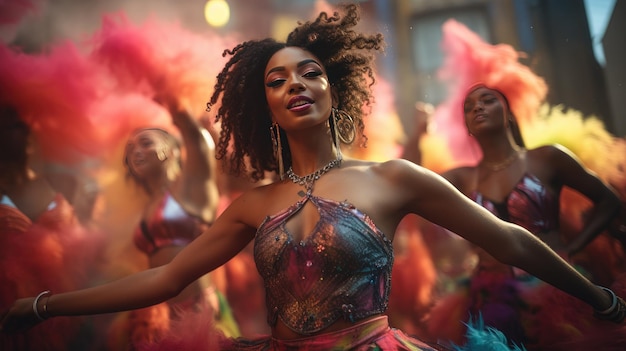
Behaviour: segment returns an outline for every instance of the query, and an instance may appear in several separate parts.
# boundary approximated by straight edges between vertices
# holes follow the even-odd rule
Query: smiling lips
[[[301,111],[307,109],[309,106],[315,102],[311,99],[305,96],[297,96],[290,99],[287,108],[292,111]]]
[[[145,163],[145,160],[142,158],[134,158],[132,161],[132,165],[136,167],[139,166],[140,166]]]

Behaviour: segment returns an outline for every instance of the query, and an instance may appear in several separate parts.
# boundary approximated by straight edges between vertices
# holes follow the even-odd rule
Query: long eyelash
[[[313,78],[321,76],[324,73],[320,71],[311,71],[304,73],[302,76],[306,78]],[[284,79],[277,79],[266,83],[266,86],[271,88],[279,85],[285,81]]]
[[[311,71],[306,73],[302,76],[309,77],[315,77],[320,76],[324,73],[320,71]]]
[[[266,82],[266,86],[271,88],[280,85],[285,80],[273,80],[275,81],[271,81],[267,83]]]

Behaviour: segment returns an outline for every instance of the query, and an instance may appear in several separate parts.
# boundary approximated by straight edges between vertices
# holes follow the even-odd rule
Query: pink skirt
[[[395,351],[399,350],[410,351],[475,351],[494,350],[503,351],[520,350],[520,348],[508,348],[506,339],[501,332],[484,327],[482,322],[476,325],[469,325],[468,343],[462,346],[452,345],[446,347],[440,344],[428,343],[409,336],[403,332],[389,326],[387,316],[382,316],[365,321],[339,331],[308,337],[291,340],[281,340],[268,336],[229,338],[215,328],[214,320],[207,314],[193,313],[192,318],[184,318],[174,323],[174,328],[157,342],[141,345],[134,350],[143,351],[178,351],[182,350],[223,351],[329,351],[333,350],[370,351]]]
[[[228,351],[290,351],[294,350],[307,351],[352,350],[358,351],[363,350],[397,350],[420,351],[430,351],[443,350],[443,348],[438,348],[411,337],[399,330],[389,326],[387,316],[381,316],[355,325],[342,330],[309,337],[291,340],[281,340],[270,337],[262,337],[255,339],[240,338],[223,340],[220,349]]]

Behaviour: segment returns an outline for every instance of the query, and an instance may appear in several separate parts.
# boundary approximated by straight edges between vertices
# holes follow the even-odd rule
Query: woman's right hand
[[[13,333],[27,330],[40,323],[41,321],[35,314],[33,310],[33,303],[35,298],[32,297],[28,298],[17,299],[10,308],[3,312],[0,324],[0,330],[4,333]]]

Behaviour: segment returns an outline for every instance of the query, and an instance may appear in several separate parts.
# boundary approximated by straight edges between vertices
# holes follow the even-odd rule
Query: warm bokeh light
[[[297,23],[301,18],[296,17],[292,15],[286,14],[276,14],[272,23],[271,32],[272,37],[278,40],[285,41],[288,35],[294,27],[294,23]]]
[[[206,21],[210,25],[214,27],[221,27],[228,23],[230,16],[230,9],[228,3],[224,0],[208,0],[205,5],[204,12]]]

